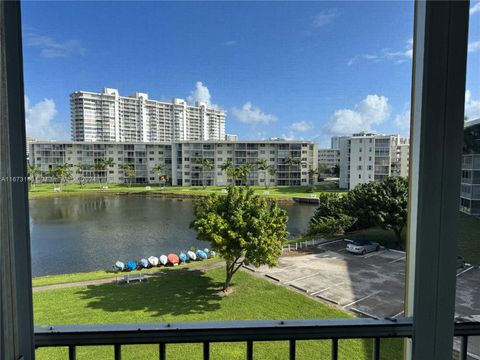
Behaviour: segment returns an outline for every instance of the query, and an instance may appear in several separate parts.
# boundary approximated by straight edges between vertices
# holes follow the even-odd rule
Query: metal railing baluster
[[[467,360],[468,346],[468,336],[462,336],[461,339],[460,350],[460,354],[459,359],[462,360]]]
[[[372,355],[373,360],[380,360],[380,338],[374,338],[373,347],[373,357]]]
[[[289,359],[291,360],[295,360],[296,358],[296,341],[292,339],[290,340],[289,341]]]
[[[159,346],[159,359],[162,360],[166,360],[166,344],[164,343],[160,343]]]
[[[203,359],[205,360],[209,360],[210,358],[210,343],[208,342],[204,342],[203,345]]]
[[[76,346],[72,345],[68,347],[69,355],[69,360],[76,360]]]
[[[253,360],[253,341],[249,340],[248,342],[247,340],[247,360]]]
[[[115,344],[114,347],[114,359],[117,360],[121,360],[122,356],[121,355],[121,345],[119,344]]]
[[[331,355],[332,360],[338,360],[338,340],[337,338],[333,338],[332,341],[332,346]]]

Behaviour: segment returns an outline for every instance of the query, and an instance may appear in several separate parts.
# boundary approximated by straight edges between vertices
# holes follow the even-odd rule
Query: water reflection
[[[142,257],[170,252],[178,252],[194,246],[203,247],[209,245],[196,240],[195,232],[188,227],[193,218],[192,201],[188,200],[164,199],[144,197],[118,196],[76,196],[30,200],[30,216],[33,276],[75,272],[90,271],[109,268],[117,260],[138,259]],[[285,206],[289,216],[288,229],[293,236],[305,230],[315,207],[295,204]]]

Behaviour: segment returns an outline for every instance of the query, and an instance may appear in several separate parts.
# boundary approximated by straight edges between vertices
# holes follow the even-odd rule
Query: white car
[[[363,255],[370,252],[378,251],[380,250],[380,246],[378,243],[365,240],[350,240],[346,239],[344,240],[348,242],[346,248],[347,251],[356,254],[361,254]]]

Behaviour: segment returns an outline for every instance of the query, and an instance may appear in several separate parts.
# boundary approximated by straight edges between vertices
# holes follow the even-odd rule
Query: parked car
[[[367,253],[380,250],[380,246],[378,243],[365,240],[350,240],[346,239],[344,240],[348,242],[346,248],[347,251],[356,254],[362,254],[362,255]]]
[[[465,259],[461,256],[457,256],[457,269],[462,269],[466,266]]]

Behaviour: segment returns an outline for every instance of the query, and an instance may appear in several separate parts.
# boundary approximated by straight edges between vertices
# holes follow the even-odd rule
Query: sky
[[[69,93],[80,90],[100,92],[104,87],[118,88],[122,96],[144,91],[153,99],[168,101],[175,97],[193,102],[200,100],[227,111],[226,130],[242,139],[265,139],[274,137],[315,140],[323,147],[329,147],[331,136],[363,131],[408,135],[412,65],[413,1],[257,2],[40,2],[23,1],[22,6],[25,94],[27,134],[35,138],[64,140],[70,138]],[[480,117],[480,2],[471,2],[466,102],[466,115],[470,118]]]

